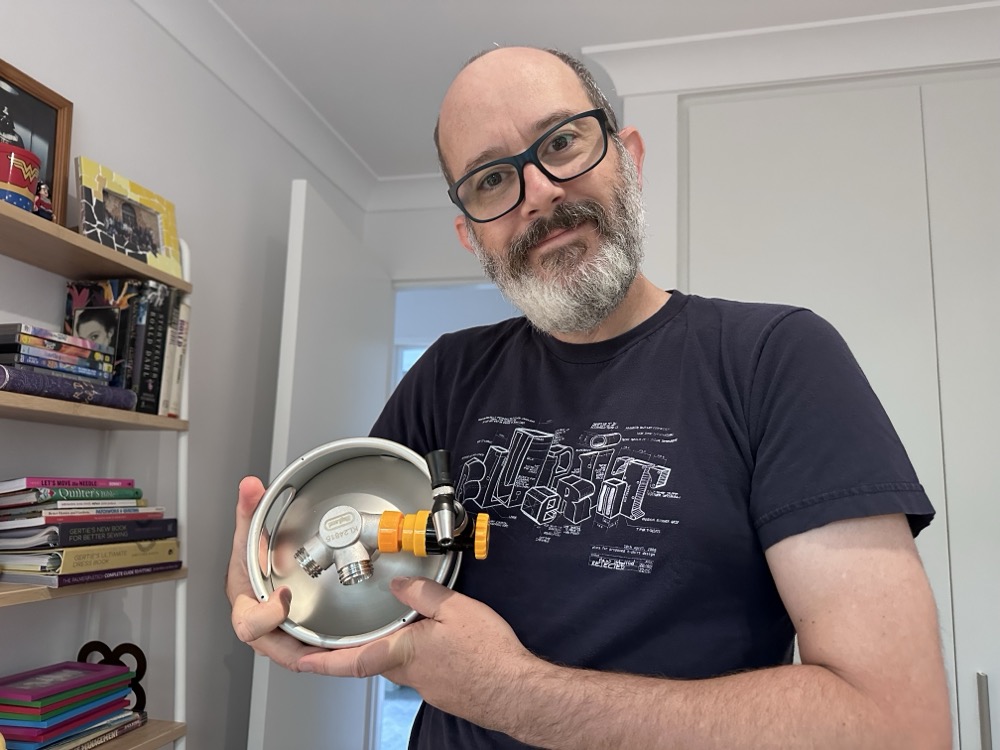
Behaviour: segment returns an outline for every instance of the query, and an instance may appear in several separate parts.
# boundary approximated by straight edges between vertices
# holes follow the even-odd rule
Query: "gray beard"
[[[594,200],[559,204],[550,216],[536,221],[511,242],[507,252],[500,258],[490,256],[480,242],[471,223],[467,221],[470,242],[487,276],[497,285],[504,297],[520,310],[534,327],[549,334],[588,332],[597,328],[621,303],[638,273],[642,262],[645,221],[637,171],[628,153],[620,147],[619,185],[609,210]],[[573,228],[589,221],[596,225],[600,239],[597,251],[593,258],[583,258],[587,245],[580,239],[549,251],[540,262],[542,276],[529,266],[528,255],[531,249],[553,230]]]

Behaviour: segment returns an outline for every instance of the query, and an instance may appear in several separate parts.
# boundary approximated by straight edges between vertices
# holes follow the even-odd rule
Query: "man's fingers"
[[[269,597],[266,601],[260,602],[246,593],[238,593],[233,601],[232,622],[234,630],[242,642],[250,643],[274,630],[287,618],[291,599],[290,591],[286,588],[281,588]]]
[[[454,591],[432,580],[421,577],[396,577],[390,581],[390,590],[397,599],[425,617],[433,619],[438,619],[443,604],[452,597],[456,595]]]

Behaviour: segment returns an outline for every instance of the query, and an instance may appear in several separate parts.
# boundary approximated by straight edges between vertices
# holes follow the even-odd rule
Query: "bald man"
[[[289,669],[341,676],[381,675],[417,690],[425,701],[414,723],[409,747],[424,750],[488,748],[947,748],[951,742],[948,696],[933,598],[913,540],[934,512],[888,419],[842,339],[823,319],[802,308],[708,299],[660,289],[643,276],[642,138],[633,127],[618,128],[613,111],[584,66],[563,52],[505,47],[477,56],[462,69],[443,99],[435,140],[453,203],[457,237],[524,317],[444,336],[411,368],[371,431],[422,453],[449,448],[460,498],[468,509],[492,514],[491,557],[464,565],[452,590],[425,579],[396,579],[391,591],[424,618],[386,637],[358,648],[329,651],[305,646],[276,628],[288,615],[288,589],[260,604],[252,594],[245,567],[246,529],[264,488],[252,477],[241,484],[227,589],[238,637]],[[791,659],[796,635],[802,663]]]

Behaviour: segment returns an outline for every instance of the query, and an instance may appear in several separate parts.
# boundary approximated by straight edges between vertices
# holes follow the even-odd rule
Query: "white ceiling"
[[[556,47],[579,56],[584,47],[719,33],[969,4],[946,0],[617,0],[493,0],[282,0],[208,0],[318,115],[357,157],[374,178],[381,180],[437,174],[437,162],[432,140],[437,109],[450,80],[468,57],[497,43]],[[598,80],[618,107],[609,78],[599,67],[591,65]]]

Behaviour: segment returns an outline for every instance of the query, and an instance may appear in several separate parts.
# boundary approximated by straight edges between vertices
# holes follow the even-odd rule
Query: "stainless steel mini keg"
[[[251,520],[247,550],[247,564],[253,589],[261,601],[283,584],[292,590],[291,610],[281,628],[305,643],[328,648],[354,647],[389,634],[420,617],[392,596],[387,585],[394,576],[423,576],[452,587],[466,550],[479,559],[487,557],[489,520],[485,514],[469,515],[455,498],[447,464],[447,451],[435,451],[423,457],[399,443],[377,438],[350,438],[324,444],[295,459],[271,482]]]

